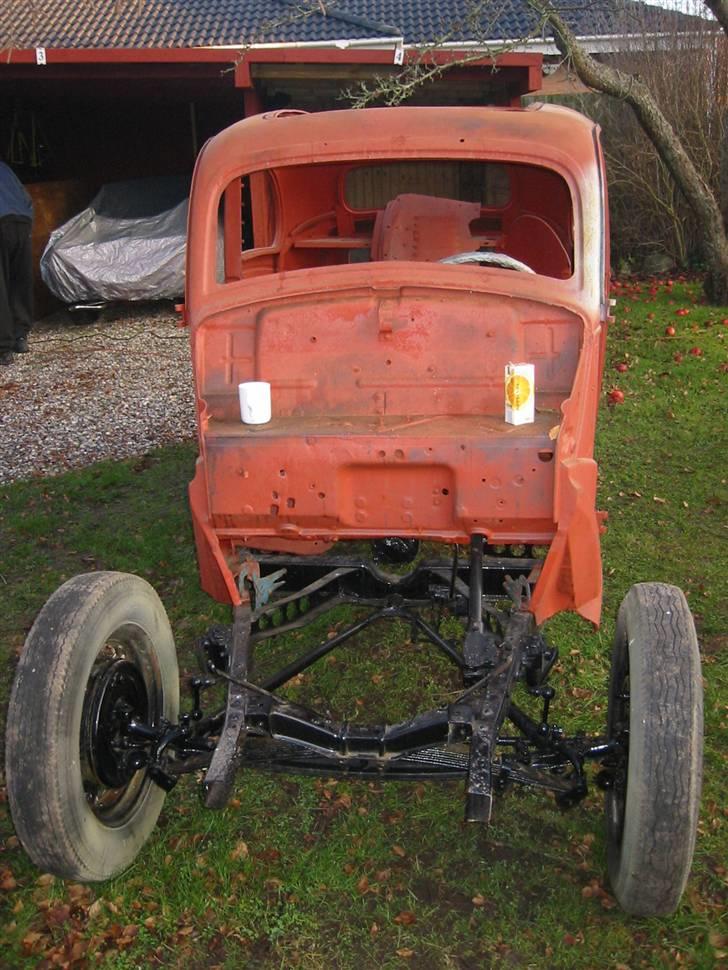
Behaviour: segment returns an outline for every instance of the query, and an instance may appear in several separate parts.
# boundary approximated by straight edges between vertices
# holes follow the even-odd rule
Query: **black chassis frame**
[[[466,779],[465,820],[488,823],[494,796],[513,782],[553,791],[560,806],[574,805],[587,794],[585,763],[600,760],[604,768],[596,778],[600,787],[610,787],[621,755],[621,739],[567,735],[548,718],[555,690],[546,682],[558,654],[537,629],[528,607],[531,585],[539,569],[539,559],[492,555],[482,536],[472,536],[468,559],[460,558],[455,546],[452,560],[422,560],[404,576],[386,572],[369,559],[338,556],[305,556],[241,553],[240,587],[243,603],[234,608],[232,627],[213,627],[198,644],[206,676],[191,678],[192,711],[181,716],[178,724],[147,725],[128,708],[116,728],[117,751],[127,771],[144,768],[159,786],[171,790],[180,774],[206,768],[204,787],[207,807],[222,808],[231,795],[236,769],[242,764],[284,771],[401,779]],[[409,621],[417,639],[437,647],[462,673],[463,690],[453,702],[396,724],[367,726],[337,722],[274,693],[294,677],[375,622],[395,618]],[[251,679],[254,645],[302,626],[341,604],[353,604],[370,612],[258,684]],[[434,605],[462,617],[465,629],[460,649],[421,615]],[[541,719],[533,720],[510,698],[516,681],[524,681],[528,692],[543,699]],[[221,679],[227,682],[227,706],[212,717],[203,714],[201,693]],[[505,734],[506,721],[516,730]],[[288,591],[273,597],[284,585]]]

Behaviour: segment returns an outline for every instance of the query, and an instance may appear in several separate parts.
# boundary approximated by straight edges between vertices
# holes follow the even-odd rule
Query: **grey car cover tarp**
[[[71,303],[121,300],[125,301],[178,298],[183,293],[189,181],[187,177],[159,177],[107,184],[99,191],[88,207],[52,233],[40,261],[41,276],[48,287],[62,302]]]

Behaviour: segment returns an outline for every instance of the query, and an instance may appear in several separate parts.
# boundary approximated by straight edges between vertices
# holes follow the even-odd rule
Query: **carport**
[[[104,182],[153,175],[191,173],[198,150],[208,137],[243,116],[278,107],[326,110],[347,106],[346,91],[376,75],[396,72],[404,59],[415,56],[415,50],[403,48],[400,37],[340,41],[181,48],[31,48],[12,50],[0,61],[0,152],[24,180],[35,201],[34,252],[36,266],[51,231],[86,205]],[[541,53],[510,53],[493,60],[487,57],[449,69],[419,92],[411,104],[518,104],[521,97],[541,85]],[[36,290],[37,311],[41,314],[54,307],[49,293],[38,279]],[[463,58],[462,50],[433,51],[429,60],[444,65]]]

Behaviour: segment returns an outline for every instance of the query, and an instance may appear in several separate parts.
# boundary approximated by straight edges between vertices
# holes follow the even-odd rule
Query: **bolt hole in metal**
[[[158,724],[161,713],[158,706],[161,702],[160,672],[150,662],[151,649],[144,631],[133,625],[125,625],[115,632],[100,649],[90,672],[83,700],[79,745],[82,779],[87,802],[94,814],[106,825],[111,827],[123,825],[133,811],[146,786],[145,772],[135,765],[134,752],[126,745],[125,726],[132,718],[148,724]]]

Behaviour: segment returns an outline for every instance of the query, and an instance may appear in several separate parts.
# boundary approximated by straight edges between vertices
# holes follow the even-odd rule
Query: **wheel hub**
[[[125,737],[124,727],[132,717],[146,722],[148,711],[148,701],[146,685],[139,669],[129,660],[119,659],[110,663],[94,677],[88,688],[84,714],[84,727],[83,750],[87,756],[92,775],[103,785],[112,789],[121,788],[128,784],[138,768],[129,756],[129,744]]]

